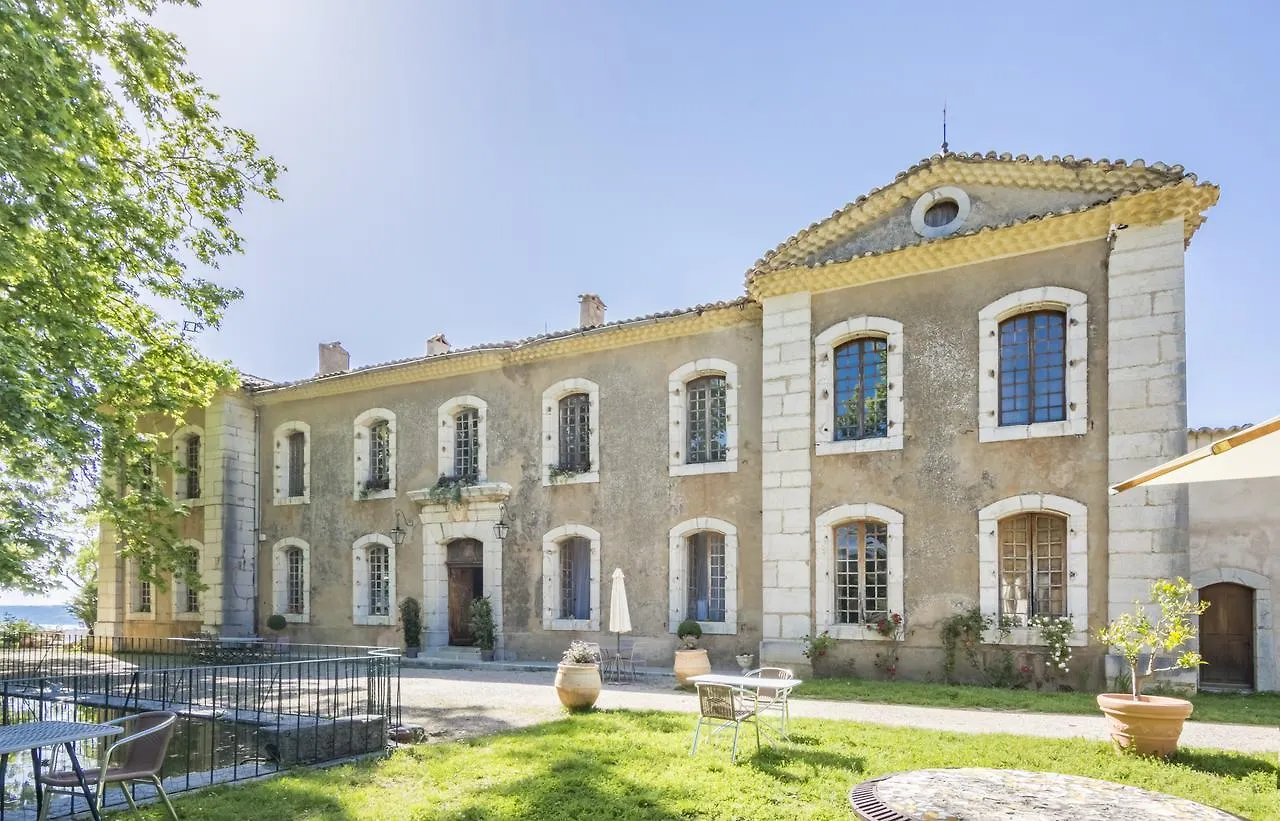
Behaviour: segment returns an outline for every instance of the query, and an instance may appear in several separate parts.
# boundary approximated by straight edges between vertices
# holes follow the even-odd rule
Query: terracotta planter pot
[[[601,680],[598,667],[594,664],[587,664],[562,662],[558,665],[555,683],[555,688],[559,699],[564,706],[573,709],[586,709],[592,707],[596,701],[601,689]]]
[[[1136,752],[1140,754],[1167,757],[1175,751],[1185,721],[1192,713],[1193,705],[1185,699],[1159,696],[1142,696],[1135,702],[1130,694],[1108,693],[1096,696],[1097,703],[1106,717],[1111,736],[1119,750]]]
[[[687,683],[691,677],[711,673],[711,667],[706,649],[686,649],[675,651],[674,673],[678,683],[682,685]]]

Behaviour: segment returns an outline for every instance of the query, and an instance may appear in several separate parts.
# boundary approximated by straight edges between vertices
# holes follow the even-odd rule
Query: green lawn
[[[414,819],[685,819],[851,818],[846,794],[852,785],[876,774],[923,767],[982,766],[1056,771],[1112,780],[1198,800],[1253,819],[1280,819],[1275,766],[1269,758],[1204,751],[1183,751],[1171,763],[1116,755],[1108,745],[1081,740],[1064,741],[999,735],[967,735],[818,720],[795,720],[792,744],[755,753],[753,733],[744,743],[737,767],[730,764],[723,734],[691,760],[687,753],[695,719],[684,714],[620,711],[583,714],[548,724],[465,742],[424,745],[400,751],[388,759],[294,774],[256,784],[222,788],[180,799],[176,804],[183,821]],[[153,808],[145,816],[158,821],[164,817]]]
[[[1029,690],[1015,690],[976,686],[949,685],[902,681],[884,681],[839,678],[808,680],[794,691],[794,697],[800,698],[910,705],[1099,715],[1094,693],[1052,693]],[[1190,720],[1197,721],[1261,725],[1280,725],[1280,693],[1266,693],[1247,695],[1201,693],[1191,697],[1195,707]]]

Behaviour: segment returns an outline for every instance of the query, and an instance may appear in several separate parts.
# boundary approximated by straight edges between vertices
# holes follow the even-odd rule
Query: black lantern
[[[503,541],[509,533],[510,528],[508,524],[505,520],[506,508],[505,504],[500,505],[498,521],[494,522],[493,529],[494,535],[498,540]]]
[[[397,547],[404,543],[409,532],[413,529],[414,523],[403,515],[399,510],[395,510],[395,523],[390,533],[393,542]]]

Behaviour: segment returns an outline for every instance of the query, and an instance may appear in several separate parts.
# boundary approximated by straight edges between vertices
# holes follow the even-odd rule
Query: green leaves
[[[230,219],[253,196],[279,199],[275,184],[282,167],[259,151],[252,134],[222,125],[212,97],[184,65],[184,50],[177,39],[147,22],[157,4],[144,0],[0,0],[0,585],[39,589],[51,580],[40,568],[66,554],[65,524],[86,507],[96,507],[148,576],[176,569],[175,520],[183,512],[147,473],[171,467],[168,449],[157,444],[188,408],[206,405],[217,391],[237,384],[232,368],[204,358],[154,306],[170,304],[178,315],[214,328],[239,292],[187,273],[189,262],[215,267],[219,258],[242,248]]]
[[[1179,577],[1174,581],[1159,579],[1152,584],[1150,606],[1137,601],[1132,612],[1122,614],[1097,633],[1099,640],[1119,650],[1131,669],[1132,691],[1135,700],[1140,695],[1144,680],[1156,674],[1178,668],[1189,669],[1205,663],[1198,653],[1189,651],[1181,654],[1171,666],[1155,668],[1157,655],[1161,652],[1171,653],[1194,639],[1197,634],[1197,623],[1192,620],[1207,609],[1209,603],[1195,601],[1196,591],[1189,581]],[[1139,665],[1143,654],[1148,658],[1145,672],[1140,672]],[[1153,609],[1159,613],[1154,621],[1149,613]]]

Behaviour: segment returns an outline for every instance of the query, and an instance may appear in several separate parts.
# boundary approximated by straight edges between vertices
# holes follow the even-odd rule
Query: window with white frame
[[[1052,286],[1018,291],[985,306],[979,313],[979,441],[1001,441],[1049,436],[1076,435],[1087,433],[1087,296],[1071,289]]]
[[[543,486],[599,482],[599,389],[597,384],[585,379],[571,378],[556,383],[543,392],[543,440],[542,444]]]
[[[451,478],[465,478],[473,482],[483,481],[487,474],[487,403],[478,397],[468,395],[453,397],[438,408],[439,449],[438,475]]]
[[[1041,640],[1036,630],[1027,624],[1035,616],[1071,618],[1076,632],[1070,641],[1073,646],[1087,645],[1088,613],[1088,574],[1087,507],[1077,501],[1048,494],[1027,494],[1000,500],[979,510],[979,590],[981,611],[994,620],[1004,620],[1012,629],[1010,644],[1037,645]]]
[[[555,528],[543,537],[543,628],[549,630],[595,631],[600,629],[600,534],[586,525],[570,524]]]
[[[882,317],[863,316],[848,319],[835,324],[818,335],[814,343],[815,379],[815,450],[817,455],[866,452],[902,449],[904,440],[903,327],[901,323]],[[781,413],[780,403],[773,413]],[[766,403],[765,413],[772,412]]]
[[[275,505],[309,504],[310,480],[310,427],[304,422],[292,420],[276,426],[273,434],[274,450],[273,475],[273,501]]]
[[[687,363],[669,374],[669,469],[672,476],[736,471],[738,452],[738,374],[736,365],[725,360],[708,358]]]
[[[197,426],[188,425],[178,429],[173,433],[174,483],[175,499],[194,502],[201,498],[202,491],[204,443],[203,430]]]
[[[824,512],[815,521],[816,548],[815,555],[815,620],[819,631],[827,630],[837,639],[877,639],[876,623],[894,613],[905,618],[903,579],[903,515],[892,508],[871,503],[841,505]]]
[[[272,548],[273,590],[273,612],[283,615],[288,623],[306,623],[310,621],[309,592],[310,587],[309,570],[309,544],[301,539],[290,537],[278,541]]]
[[[199,619],[201,612],[198,584],[194,585],[190,581],[199,582],[201,546],[197,542],[189,541],[183,544],[185,554],[173,577],[173,597],[174,617],[180,620]]]
[[[352,577],[353,623],[357,625],[391,625],[395,623],[394,609],[396,576],[394,543],[387,537],[381,534],[369,534],[358,539],[353,545],[353,568]]]
[[[355,453],[355,478],[354,499],[373,499],[394,498],[396,491],[396,415],[385,408],[374,408],[364,412],[356,418],[354,429]]]
[[[705,634],[733,634],[737,633],[738,553],[738,537],[736,527],[725,521],[708,517],[701,517],[678,524],[669,533],[669,573],[670,593],[669,630],[674,633],[680,622],[689,619],[697,620]]]

